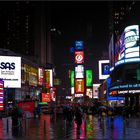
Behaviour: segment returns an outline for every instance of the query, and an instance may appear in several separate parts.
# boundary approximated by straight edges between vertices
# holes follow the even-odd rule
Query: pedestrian
[[[51,120],[53,120],[55,117],[55,107],[52,106],[50,109]]]
[[[72,107],[68,107],[67,114],[67,120],[71,126],[71,123],[73,119],[73,114],[72,110],[73,112]]]
[[[37,112],[38,117],[40,120],[41,114],[41,107],[38,103]]]
[[[22,121],[21,123],[22,119],[23,113],[21,109],[16,105],[18,104],[15,104],[13,108],[11,113],[12,119],[12,128],[17,128],[21,126],[22,126]]]
[[[63,107],[63,119],[66,120],[67,116],[67,106],[65,104]]]
[[[80,126],[81,128],[83,114],[80,108],[78,107],[77,106],[75,113],[75,122],[77,125],[77,133],[80,133]]]

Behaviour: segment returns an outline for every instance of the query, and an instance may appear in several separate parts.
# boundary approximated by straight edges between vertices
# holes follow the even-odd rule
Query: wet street
[[[11,124],[12,122],[10,117],[8,118],[3,118],[0,122],[0,139],[38,139],[40,140],[45,139],[49,140],[50,139],[139,139],[140,137],[140,118],[138,117],[134,117],[128,118],[130,119],[126,121],[120,116],[115,116],[113,121],[112,121],[108,118],[106,118],[100,121],[98,117],[98,116],[87,115],[83,120],[83,122],[80,131],[77,131],[77,128],[75,122],[70,123],[64,120],[62,116],[57,116],[57,118],[52,119],[51,120],[50,115],[43,115],[42,114],[41,119],[36,118],[35,120],[34,118],[23,120],[23,128],[19,130],[15,130],[15,132],[13,132],[11,128]]]

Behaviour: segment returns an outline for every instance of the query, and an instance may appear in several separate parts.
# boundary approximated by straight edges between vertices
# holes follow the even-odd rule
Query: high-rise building
[[[22,55],[27,57],[31,60],[40,65],[45,66],[47,62],[48,63],[52,63],[51,54],[52,54],[51,49],[50,36],[49,13],[48,15],[49,2],[45,2],[41,1],[42,2],[22,1],[13,1],[9,2],[1,2],[0,5],[0,16],[1,20],[0,25],[0,38],[1,36],[0,43],[0,48],[8,49]]]
[[[133,16],[131,15],[133,15],[136,8],[135,5],[136,7],[136,2],[132,1],[110,1],[109,4],[109,23],[110,37],[110,39],[113,32],[114,34],[115,39],[117,39],[121,34],[124,28],[130,24],[130,23],[134,23],[132,21]]]
[[[112,20],[110,17],[110,23],[112,22],[113,25],[110,31],[111,34],[112,32],[112,37],[110,41],[109,48],[110,63],[111,67],[110,78],[111,79],[107,91],[108,89],[108,94],[112,96],[120,96],[125,97],[125,105],[132,107],[135,106],[136,110],[134,111],[139,111],[140,107],[140,96],[139,92],[140,88],[138,84],[139,82],[139,62],[140,64],[139,57],[140,59],[139,50],[139,21],[140,13],[139,2],[129,1],[122,1],[124,2],[118,1],[114,1],[116,2],[112,2],[112,12],[110,10],[110,15],[112,14]]]

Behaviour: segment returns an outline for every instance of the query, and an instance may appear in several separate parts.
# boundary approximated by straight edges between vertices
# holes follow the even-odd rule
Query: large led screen
[[[99,60],[99,78],[100,80],[104,80],[104,79],[108,78],[109,74],[110,65],[109,67],[110,63],[109,65],[109,60]]]
[[[54,87],[53,86],[53,74],[52,69],[46,69],[45,72],[45,76],[46,88]]]
[[[92,87],[93,86],[92,83],[93,83],[92,80],[92,70],[86,70],[86,86],[88,87]]]
[[[84,42],[82,41],[75,41],[75,50],[83,50],[84,48]]]
[[[7,88],[21,88],[21,57],[9,56],[0,56],[0,79],[3,79],[4,81],[4,87]]]
[[[77,65],[75,68],[75,78],[84,78],[84,66],[82,65]]]
[[[71,87],[74,87],[74,71],[71,71],[71,77],[70,75],[71,83]]]
[[[75,88],[77,89],[75,89],[76,91],[74,92],[79,93],[84,93],[84,79],[75,79],[75,86],[76,84]]]
[[[75,64],[83,64],[84,62],[84,52],[82,51],[75,51]]]
[[[129,26],[124,29],[124,31],[121,36],[119,40],[119,41],[116,42],[115,49],[115,66],[126,63],[135,62],[140,62],[139,52],[140,54],[139,46],[139,42],[138,44],[139,38],[139,26],[137,25],[131,25],[133,26]]]

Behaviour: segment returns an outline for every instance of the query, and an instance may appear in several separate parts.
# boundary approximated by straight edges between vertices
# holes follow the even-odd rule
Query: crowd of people
[[[77,125],[77,129],[79,130],[81,126],[83,118],[85,117],[85,115],[89,114],[89,110],[92,115],[96,115],[100,118],[98,119],[101,120],[105,118],[106,117],[110,117],[113,122],[113,120],[114,116],[120,114],[118,115],[122,115],[125,119],[127,119],[135,114],[135,107],[131,108],[128,106],[124,106],[120,108],[114,107],[106,106],[98,102],[90,105],[86,104],[75,103],[75,104],[70,103],[64,104],[60,106],[59,105],[59,110],[61,107],[62,111],[61,115],[65,121],[72,125],[73,120]],[[12,108],[10,113],[12,120],[12,126],[13,130],[15,128],[22,127],[22,122],[24,111],[16,104],[14,104]],[[35,107],[34,113],[34,117],[35,119],[37,114],[39,119],[41,116],[41,105],[40,107],[39,105]],[[51,106],[50,116],[51,114],[51,119],[53,119],[58,116],[56,110],[57,112],[56,106],[52,107]]]

